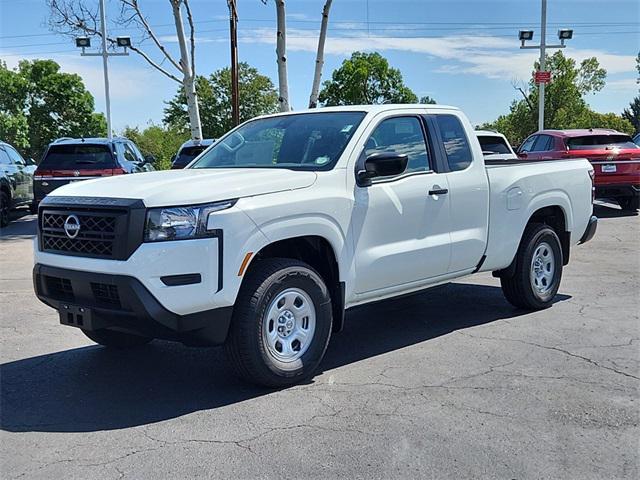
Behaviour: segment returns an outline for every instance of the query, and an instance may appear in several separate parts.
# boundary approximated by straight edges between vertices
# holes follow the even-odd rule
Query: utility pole
[[[545,70],[546,28],[547,0],[542,0],[541,11],[541,33],[540,56],[539,63],[540,67],[540,71],[544,72]],[[544,130],[544,121],[545,99],[545,82],[541,82],[539,85],[539,113],[538,111],[539,119],[538,121],[539,125],[539,130]]]
[[[101,56],[103,60],[103,68],[105,92],[106,111],[107,123],[107,136],[110,141],[112,138],[112,125],[111,118],[110,95],[108,71],[108,56],[125,56],[129,55],[126,48],[131,46],[131,41],[129,37],[117,37],[116,42],[118,46],[124,48],[124,52],[115,52],[109,53],[107,49],[106,14],[105,9],[104,0],[99,0],[100,19],[101,23],[100,30],[102,51],[98,53],[86,53],[84,48],[91,47],[89,37],[80,37],[76,38],[76,46],[82,49],[81,56]]]
[[[558,37],[562,43],[554,45],[546,45],[547,0],[541,0],[541,41],[540,45],[525,45],[526,41],[532,40],[533,36],[533,30],[521,30],[519,33],[519,39],[521,43],[520,49],[540,49],[539,69],[535,74],[535,83],[537,83],[539,88],[539,102],[538,120],[539,130],[544,130],[545,98],[545,86],[551,79],[550,72],[545,72],[546,60],[546,49],[551,48],[566,48],[565,41],[571,39],[573,35],[573,30],[569,29],[560,29],[558,32]]]
[[[233,126],[237,126],[240,122],[239,105],[239,89],[238,66],[237,28],[237,19],[236,0],[227,0],[229,10],[230,32],[231,64],[231,92],[232,118]]]

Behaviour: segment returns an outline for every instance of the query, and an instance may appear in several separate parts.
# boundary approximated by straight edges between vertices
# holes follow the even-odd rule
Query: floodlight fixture
[[[84,36],[82,37],[76,37],[75,41],[77,49],[78,48],[90,48],[91,44],[91,41],[89,37]]]
[[[116,42],[118,47],[122,47],[126,48],[131,47],[131,38],[127,36],[120,36],[116,38]]]

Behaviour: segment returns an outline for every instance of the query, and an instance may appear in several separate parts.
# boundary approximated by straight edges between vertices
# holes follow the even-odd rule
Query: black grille
[[[80,227],[76,238],[69,238],[64,228],[65,222],[72,212],[52,212],[43,211],[41,223],[42,247],[43,251],[61,252],[72,254],[111,258],[114,254],[114,246],[116,239],[118,214],[103,212],[90,213],[84,212],[73,212],[78,219]]]
[[[111,306],[120,307],[121,305],[117,286],[112,284],[96,283],[91,282],[91,287],[94,297],[94,298],[97,303]]]
[[[74,294],[72,286],[70,280],[66,278],[55,277],[49,276],[44,276],[46,288],[50,296],[58,300],[70,301],[74,301]]]

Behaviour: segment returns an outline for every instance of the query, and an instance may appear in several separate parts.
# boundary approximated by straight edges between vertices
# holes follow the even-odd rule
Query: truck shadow
[[[273,390],[250,386],[237,380],[227,366],[221,348],[187,348],[177,344],[158,341],[138,349],[126,351],[110,351],[98,346],[83,347],[0,364],[0,429],[12,432],[87,432],[125,428],[159,422],[197,411],[215,409],[268,394]],[[429,340],[455,331],[504,319],[525,318],[527,312],[514,309],[504,300],[499,287],[456,283],[433,289],[425,293],[355,309],[348,313],[345,330],[333,338],[322,367],[326,371]],[[570,296],[558,295],[557,301],[567,300]]]
[[[12,212],[12,221],[8,226],[0,229],[0,240],[7,240],[31,238],[36,235],[37,223],[37,215],[29,215],[28,210],[19,210],[21,211]]]

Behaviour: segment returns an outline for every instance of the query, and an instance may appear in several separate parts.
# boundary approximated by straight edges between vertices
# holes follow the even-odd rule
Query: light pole
[[[131,42],[130,37],[117,37],[116,42],[118,46],[124,48],[124,52],[115,52],[109,53],[107,49],[106,16],[104,0],[99,0],[101,27],[101,36],[102,52],[88,53],[84,49],[91,46],[89,37],[76,37],[76,46],[82,49],[81,56],[102,56],[103,60],[103,67],[105,91],[107,126],[107,134],[109,141],[112,137],[110,98],[108,72],[108,56],[125,56],[129,55],[126,48],[131,46]]]
[[[536,49],[540,50],[539,68],[535,75],[535,81],[539,87],[539,122],[539,130],[544,130],[545,91],[545,84],[551,80],[550,73],[545,71],[546,53],[546,48],[565,48],[565,40],[571,39],[573,35],[573,30],[567,29],[562,29],[558,31],[558,37],[562,43],[551,45],[546,44],[546,26],[547,0],[542,0],[541,13],[541,41],[540,45],[525,45],[525,42],[533,38],[533,30],[521,30],[519,33],[519,39],[521,43],[520,49]]]

